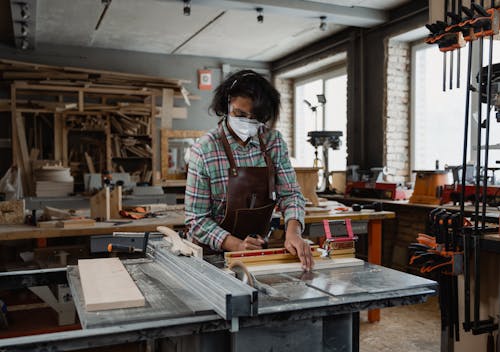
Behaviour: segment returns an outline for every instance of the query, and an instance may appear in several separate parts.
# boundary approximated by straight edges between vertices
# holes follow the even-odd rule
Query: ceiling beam
[[[242,10],[255,11],[258,7],[262,8],[264,17],[268,13],[305,18],[316,18],[319,20],[320,16],[326,16],[326,22],[342,25],[369,28],[384,23],[389,19],[389,12],[387,11],[355,6],[345,6],[323,3],[306,0],[205,0],[201,3],[191,2],[192,11],[196,11],[196,6],[216,7],[222,10]],[[182,0],[159,0],[166,1],[182,2]]]
[[[13,28],[14,40],[16,48],[23,50],[33,50],[36,46],[36,26],[37,4],[37,0],[10,0],[11,15]]]

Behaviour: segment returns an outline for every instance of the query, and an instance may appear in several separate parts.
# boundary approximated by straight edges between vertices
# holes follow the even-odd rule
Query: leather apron
[[[237,167],[222,124],[225,120],[219,124],[219,130],[223,146],[230,165],[228,172],[227,197],[225,215],[220,226],[238,238],[243,239],[250,235],[258,235],[265,236],[269,230],[273,212],[276,202],[275,179],[275,172],[274,165],[270,157],[267,153],[262,137],[262,128],[258,135],[261,151],[265,159],[266,167]]]

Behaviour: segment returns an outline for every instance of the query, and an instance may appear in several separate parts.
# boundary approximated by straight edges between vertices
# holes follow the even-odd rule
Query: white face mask
[[[242,141],[246,141],[249,138],[257,135],[259,128],[262,123],[254,119],[250,119],[242,117],[234,117],[228,114],[228,123],[231,128],[234,132]]]

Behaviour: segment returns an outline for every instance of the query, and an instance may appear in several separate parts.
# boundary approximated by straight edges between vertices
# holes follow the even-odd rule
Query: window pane
[[[447,90],[442,92],[443,60],[443,53],[438,50],[437,46],[429,45],[415,50],[414,62],[415,68],[413,76],[414,85],[413,150],[413,168],[419,170],[434,169],[436,160],[438,160],[442,169],[446,163],[451,166],[462,164],[462,148],[463,142],[465,97],[467,58],[467,50],[462,48],[461,57],[461,87],[456,89],[456,76],[453,77],[454,87],[449,91],[449,76],[447,80]],[[454,57],[455,69],[457,61],[457,54],[455,51]],[[449,75],[449,61],[447,65]],[[449,52],[446,58],[450,58]]]
[[[329,171],[345,171],[347,162],[346,134],[347,128],[347,74],[343,74],[325,81],[325,96],[326,100],[325,109],[325,130],[332,131],[340,131],[344,134],[341,138],[342,143],[340,149],[335,151],[330,149],[329,154]]]
[[[317,94],[323,94],[323,80],[319,79],[301,85],[297,85],[295,91],[295,150],[296,166],[303,166],[312,167],[314,159],[314,147],[308,142],[307,133],[310,131],[323,130],[322,118],[323,114],[322,107],[318,105]],[[316,107],[316,112],[312,111],[311,107]],[[306,100],[311,106],[307,105]]]
[[[490,115],[490,136],[489,143],[490,147],[499,148],[500,146],[500,124],[496,120],[496,112],[495,107],[492,107]],[[500,167],[500,165],[495,163],[500,160],[500,149],[490,149],[489,156],[488,167]],[[500,63],[500,42],[494,39],[493,44],[493,64]],[[489,55],[489,40],[484,40],[484,53],[483,66],[487,66]],[[486,142],[485,129],[483,129],[481,146],[485,146]],[[495,90],[492,90],[492,99],[491,103],[495,104]],[[483,104],[483,108],[484,119],[486,115],[487,104]],[[483,150],[481,157],[481,164],[484,165],[484,161],[485,155]],[[500,184],[500,179],[499,175],[495,175],[499,182]]]

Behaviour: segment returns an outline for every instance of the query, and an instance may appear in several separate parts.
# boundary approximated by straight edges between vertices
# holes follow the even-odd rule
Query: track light
[[[27,20],[30,17],[29,6],[27,3],[21,3],[21,9],[20,13],[21,17],[23,20]]]
[[[190,16],[191,12],[191,0],[183,0],[184,4],[183,12],[184,16]]]
[[[259,23],[263,23],[264,19],[263,12],[263,8],[259,7],[257,9],[256,7],[257,14],[258,12],[257,21]]]
[[[326,31],[327,27],[326,18],[328,17],[324,16],[320,16],[320,22],[321,20],[319,28],[321,31]]]
[[[24,39],[23,39],[21,43],[21,49],[23,50],[27,50],[29,48],[29,44],[28,40]]]

